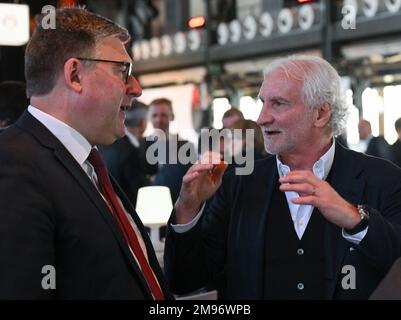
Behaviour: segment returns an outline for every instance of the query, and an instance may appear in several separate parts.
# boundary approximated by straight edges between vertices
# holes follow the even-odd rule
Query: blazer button
[[[297,251],[297,254],[301,256],[302,255],[304,254],[304,250],[301,248],[300,247]]]
[[[297,286],[298,290],[303,290],[304,288],[304,284],[302,283],[298,283]]]

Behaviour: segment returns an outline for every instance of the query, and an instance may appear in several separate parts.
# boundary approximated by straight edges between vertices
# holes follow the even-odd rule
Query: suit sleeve
[[[45,187],[42,183],[43,175],[34,164],[23,158],[23,156],[15,157],[2,155],[0,159],[0,281],[0,299],[49,299],[53,297],[52,290],[45,290],[42,286],[42,279],[44,284],[51,284],[50,271],[46,271],[46,266],[55,266],[54,227],[51,217],[51,205],[45,194]],[[50,276],[47,282],[45,276]]]
[[[208,285],[213,285],[218,282],[223,273],[226,260],[227,234],[230,221],[230,208],[228,204],[231,203],[227,197],[230,193],[227,188],[229,184],[228,176],[227,179],[223,179],[223,184],[212,199],[207,202],[205,211],[197,224],[190,230],[184,233],[176,233],[172,228],[170,222],[166,239],[165,254],[165,273],[171,289],[175,293],[181,294],[193,291]]]
[[[368,204],[371,208],[369,227],[367,234],[361,242],[358,247],[364,255],[378,271],[384,274],[388,271],[394,261],[401,256],[401,175],[399,170],[391,166],[392,171],[387,170],[383,172],[385,175],[384,184],[375,185],[377,192],[367,195]],[[370,204],[377,201],[377,205]]]

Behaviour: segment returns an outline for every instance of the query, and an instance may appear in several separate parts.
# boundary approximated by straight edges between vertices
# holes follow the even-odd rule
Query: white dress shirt
[[[291,216],[294,226],[295,231],[299,239],[301,239],[305,231],[313,211],[314,207],[310,205],[303,205],[295,204],[290,200],[299,196],[297,192],[285,192],[286,197]],[[334,160],[335,150],[335,140],[334,138],[331,147],[313,166],[313,173],[320,179],[325,180],[330,172]],[[194,219],[186,224],[171,225],[175,232],[179,233],[183,233],[189,230],[196,225],[202,214],[204,209],[204,204],[201,209]],[[354,244],[359,244],[367,233],[368,229],[368,228],[356,234],[352,235],[347,234],[343,228],[342,230],[342,236],[347,240]],[[280,178],[284,176],[291,171],[290,167],[282,163],[278,157],[276,157],[277,167]]]

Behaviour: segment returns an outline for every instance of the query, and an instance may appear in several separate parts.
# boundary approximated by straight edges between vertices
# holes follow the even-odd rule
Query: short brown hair
[[[229,109],[223,114],[222,120],[223,119],[236,115],[239,119],[244,119],[243,113],[238,109],[233,107]]]
[[[27,46],[25,54],[25,73],[28,96],[37,95],[43,95],[49,93],[53,88],[59,75],[63,68],[65,62],[72,57],[76,57],[90,55],[94,53],[97,45],[102,39],[113,36],[118,37],[124,44],[130,40],[130,36],[127,30],[108,19],[90,12],[83,8],[73,7],[56,9],[56,25],[55,29],[42,29],[42,23],[43,15],[36,16],[36,27],[32,36]]]
[[[172,114],[173,114],[172,101],[166,98],[157,98],[150,102],[149,106],[156,105],[164,104],[168,106]]]
[[[263,133],[260,127],[256,122],[251,120],[240,119],[234,122],[232,129],[241,129],[243,138],[247,137],[246,136],[246,129],[250,129],[254,130],[254,148],[257,152],[261,152],[262,154],[265,150],[264,145],[264,138]]]

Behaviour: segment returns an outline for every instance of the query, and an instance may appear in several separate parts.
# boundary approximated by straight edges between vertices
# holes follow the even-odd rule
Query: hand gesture
[[[318,178],[310,171],[295,170],[290,172],[284,177],[279,180],[281,184],[280,190],[284,192],[289,191],[297,192],[300,196],[291,200],[293,203],[303,205],[311,205],[318,208],[325,218],[332,223],[340,227],[347,229],[351,229],[358,224],[360,220],[360,216],[357,209],[343,198],[325,181]]]
[[[184,224],[192,220],[198,212],[202,203],[210,198],[216,191],[220,187],[225,169],[227,168],[228,164],[220,160],[220,153],[208,152],[192,166],[191,166],[183,178],[183,180],[179,197],[175,205],[176,217],[176,223],[180,224]]]

